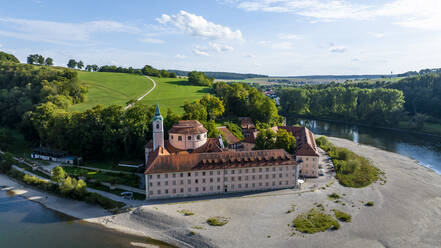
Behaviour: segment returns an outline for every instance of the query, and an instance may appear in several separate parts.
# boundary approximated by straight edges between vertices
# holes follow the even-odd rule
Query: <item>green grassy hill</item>
[[[153,83],[145,77],[140,75],[122,73],[100,72],[89,72],[79,71],[79,79],[87,85],[89,90],[86,101],[82,103],[72,106],[71,111],[83,111],[91,108],[99,104],[106,106],[113,104],[117,104],[125,106],[128,101],[136,99],[143,95],[153,87]],[[140,102],[147,105],[159,103],[164,115],[169,107],[178,114],[183,112],[182,107],[185,101],[193,101],[202,97],[203,95],[208,93],[208,87],[196,86],[188,85],[188,81],[184,79],[159,78],[153,77],[151,78],[156,81],[157,85],[155,89]]]
[[[198,99],[202,98],[204,95],[209,93],[209,88],[204,86],[198,86],[188,85],[188,80],[179,78],[174,79],[168,78],[153,78],[157,84],[156,88],[147,96],[140,102],[147,105],[159,103],[160,107],[163,114],[166,114],[167,109],[170,108],[177,113],[182,113],[183,109],[182,107],[185,101],[191,102]]]

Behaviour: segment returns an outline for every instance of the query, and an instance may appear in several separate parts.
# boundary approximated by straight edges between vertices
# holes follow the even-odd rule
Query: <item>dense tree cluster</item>
[[[154,114],[154,106],[148,106],[137,104],[125,111],[123,106],[113,105],[105,108],[99,105],[92,109],[81,112],[68,112],[63,109],[57,107],[51,101],[38,106],[35,111],[26,114],[24,124],[26,129],[32,132],[27,134],[28,137],[35,134],[33,138],[38,139],[42,145],[68,151],[89,158],[115,158],[139,156],[143,154],[143,147],[147,139],[151,138],[151,121]]]
[[[77,61],[73,59],[70,59],[67,64],[67,67],[73,69],[78,68],[76,69],[80,69],[80,70],[84,68],[84,64],[83,61]]]
[[[122,67],[118,67],[114,65],[103,65],[105,66],[98,67],[97,71],[102,72],[110,72],[127,73],[138,74],[142,74],[142,70],[138,69],[135,69],[131,67],[127,68]]]
[[[0,114],[0,125],[12,127],[16,127],[21,121],[24,113],[33,110],[35,106],[41,103],[50,102],[59,107],[67,107],[73,104],[84,101],[87,92],[87,88],[81,85],[78,79],[76,72],[70,70],[41,66],[36,66],[16,63],[0,62]]]
[[[92,65],[87,65],[85,68],[85,70],[90,72],[91,71],[95,72],[99,70],[100,68],[98,65],[94,64]]]
[[[175,78],[177,77],[176,73],[170,73],[166,70],[162,69],[163,70],[159,70],[149,65],[145,65],[142,69],[142,72],[144,75],[158,77],[171,78]]]
[[[20,62],[14,55],[10,54],[0,51],[0,61],[7,61],[15,63],[20,63]]]
[[[52,66],[53,64],[53,59],[49,57],[48,57],[45,59],[42,55],[36,54],[32,54],[27,57],[27,63],[33,65],[31,64],[43,65]]]
[[[374,89],[363,89],[352,87],[329,87],[324,89],[290,88],[284,88],[279,91],[280,101],[281,106],[284,113],[317,118],[331,118],[349,121],[361,121],[372,124],[394,123],[402,113],[402,109],[404,101],[403,93],[395,89],[386,89],[382,88]]]
[[[193,71],[188,73],[188,80],[191,84],[195,85],[204,86],[212,86],[214,81],[214,78],[207,77],[203,72],[202,72]]]
[[[255,150],[270,149],[284,149],[290,153],[294,153],[296,146],[296,140],[294,136],[286,130],[281,129],[276,132],[270,129],[261,129],[258,134],[256,138],[256,143]]]
[[[217,97],[218,97],[222,100],[225,107],[226,115],[239,116],[248,116],[257,122],[266,123],[270,125],[279,125],[282,121],[282,117],[278,115],[278,110],[274,101],[255,88],[251,87],[247,84],[235,83],[228,84],[224,82],[218,82],[213,84],[212,88]]]

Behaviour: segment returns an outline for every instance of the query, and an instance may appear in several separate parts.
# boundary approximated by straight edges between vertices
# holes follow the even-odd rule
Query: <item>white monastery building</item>
[[[163,118],[160,113],[158,105],[153,120],[153,139],[145,147],[146,163],[145,177],[146,181],[146,199],[153,199],[182,197],[250,191],[269,190],[296,187],[300,166],[293,156],[282,149],[264,150],[236,150],[223,148],[222,139],[207,138],[207,131],[200,122],[193,120],[181,120],[168,131],[169,139],[164,141]]]

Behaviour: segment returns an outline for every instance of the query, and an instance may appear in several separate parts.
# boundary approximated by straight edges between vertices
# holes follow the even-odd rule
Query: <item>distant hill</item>
[[[216,79],[223,79],[236,80],[240,80],[250,78],[264,78],[268,77],[267,75],[253,74],[234,73],[230,72],[204,72],[204,74],[208,77],[212,77]],[[187,76],[189,72],[190,71],[174,70],[169,70],[167,71],[171,73],[173,72],[177,74],[179,76]]]
[[[367,75],[318,75],[298,76],[292,76],[282,77],[285,78],[293,78],[312,79],[319,79],[338,80],[346,80],[353,79],[351,80],[358,79],[372,79],[381,78],[388,77],[386,78],[393,77],[397,77],[397,75],[395,74],[371,74]]]

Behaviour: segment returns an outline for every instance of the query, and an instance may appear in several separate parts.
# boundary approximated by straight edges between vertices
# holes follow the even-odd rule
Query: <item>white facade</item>
[[[183,150],[196,149],[204,145],[207,141],[207,133],[205,132],[206,133],[194,134],[189,134],[169,133],[169,141],[172,146],[179,149]]]
[[[155,199],[207,195],[231,193],[236,192],[257,191],[287,188],[292,188],[297,185],[298,171],[299,166],[295,165],[279,165],[281,166],[255,167],[228,169],[205,170],[181,172],[163,173],[145,175],[146,181],[146,195],[147,199]]]
[[[153,150],[155,150],[160,146],[164,147],[164,134],[163,125],[163,121],[162,117],[160,118],[158,118],[153,121]]]

